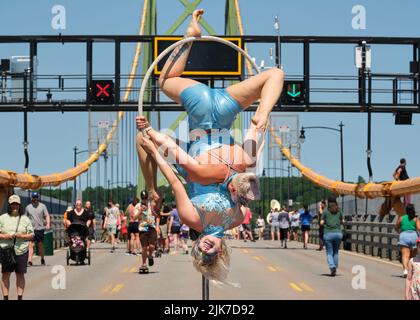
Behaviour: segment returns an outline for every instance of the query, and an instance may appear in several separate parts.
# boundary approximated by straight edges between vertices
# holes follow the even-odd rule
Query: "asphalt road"
[[[340,266],[336,277],[330,277],[326,261],[325,251],[321,252],[315,250],[315,246],[309,245],[309,249],[304,250],[301,243],[291,242],[288,249],[281,249],[278,241],[260,241],[255,243],[232,240],[228,242],[232,249],[231,269],[229,280],[233,284],[221,286],[210,281],[210,299],[274,299],[279,300],[324,299],[404,299],[404,280],[401,276],[402,268],[398,263],[348,252],[340,251]],[[164,255],[160,258],[155,258],[155,265],[151,267],[149,274],[137,274],[140,263],[140,256],[125,256],[125,248],[122,243],[114,253],[110,253],[109,244],[96,243],[92,249],[92,265],[66,265],[66,248],[55,251],[54,256],[46,257],[47,266],[40,266],[40,259],[36,256],[33,266],[28,268],[24,298],[29,300],[36,299],[46,300],[65,299],[93,299],[97,300],[118,299],[139,299],[168,300],[201,299],[201,276],[192,266],[190,256],[183,253]],[[10,297],[16,299],[14,279],[13,274]]]

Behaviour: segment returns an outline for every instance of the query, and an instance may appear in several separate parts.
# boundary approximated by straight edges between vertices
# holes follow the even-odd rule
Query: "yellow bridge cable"
[[[63,172],[40,176],[28,174],[29,173],[20,174],[6,170],[0,170],[0,186],[19,187],[23,189],[38,189],[47,186],[57,186],[69,180],[73,180],[84,172],[88,171],[91,165],[98,160],[100,156],[106,149],[107,145],[112,138],[117,128],[119,123],[123,117],[124,112],[120,111],[105,139],[103,143],[101,143],[96,151],[85,161],[79,164],[75,167],[67,170]],[[138,63],[141,50],[141,42],[138,42],[136,49],[135,57],[132,64],[132,67],[123,101],[127,101],[131,92]],[[141,22],[139,33],[140,36],[143,35],[147,9],[148,4],[148,0],[144,0]]]
[[[235,5],[237,20],[238,25],[240,34],[242,37],[244,34],[241,16],[239,5],[239,0],[235,0]],[[246,64],[248,71],[249,75],[252,76],[253,74],[251,63],[246,59]],[[244,49],[247,54],[248,52],[247,47],[248,46],[244,45]]]
[[[270,130],[274,138],[274,139],[279,146],[282,154],[289,160],[291,164],[299,170],[303,176],[310,180],[315,184],[321,187],[342,195],[353,195],[360,198],[369,198],[371,199],[381,197],[394,196],[401,196],[405,194],[411,194],[420,193],[420,179],[419,177],[402,181],[392,181],[380,183],[354,184],[330,179],[315,172],[309,168],[304,166],[299,160],[293,157],[289,148],[285,147],[280,137],[278,136],[273,127]]]

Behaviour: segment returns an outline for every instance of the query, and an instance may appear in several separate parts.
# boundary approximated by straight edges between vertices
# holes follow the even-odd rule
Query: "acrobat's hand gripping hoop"
[[[212,36],[203,36],[199,37],[189,37],[178,41],[170,46],[161,53],[154,61],[150,66],[146,73],[142,83],[139,95],[138,106],[138,111],[141,116],[143,112],[143,103],[144,95],[147,83],[155,67],[166,55],[177,47],[185,44],[191,42],[202,40],[208,40],[217,42],[222,43],[236,50],[242,54],[247,60],[249,60],[255,70],[260,74],[260,70],[253,59],[249,55],[248,53],[238,46],[231,42],[227,40],[220,38]]]

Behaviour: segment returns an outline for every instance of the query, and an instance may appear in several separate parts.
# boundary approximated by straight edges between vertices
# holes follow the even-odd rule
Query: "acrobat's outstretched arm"
[[[200,232],[202,229],[202,225],[197,211],[189,198],[183,185],[172,170],[168,164],[163,158],[160,154],[152,141],[151,142],[148,138],[144,138],[140,141],[143,147],[154,159],[162,172],[171,186],[174,193],[177,205],[177,209],[181,220],[190,227]]]
[[[147,128],[147,134],[160,152],[168,156],[172,160],[179,164],[188,174],[188,181],[197,182],[204,185],[214,183],[218,183],[223,182],[226,176],[226,169],[224,165],[220,164],[204,164],[200,163],[181,148],[172,138],[165,134],[155,131],[149,124],[147,120],[143,115],[136,118],[137,128],[141,130]]]
[[[264,141],[265,131],[257,128],[257,126],[252,122],[251,122],[243,143],[242,147],[244,153],[242,159],[243,164],[247,167],[255,167],[260,157],[263,150],[264,145]]]
[[[152,199],[156,200],[160,197],[157,192],[157,165],[154,159],[142,148],[141,144],[142,134],[138,132],[136,139],[136,145],[141,169],[144,179],[146,183],[147,190]]]

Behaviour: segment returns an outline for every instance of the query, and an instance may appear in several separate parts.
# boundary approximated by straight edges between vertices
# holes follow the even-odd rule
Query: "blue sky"
[[[420,37],[420,2],[416,0],[391,1],[387,0],[303,0],[299,1],[267,0],[262,1],[242,0],[240,4],[245,33],[252,35],[274,35],[273,16],[279,14],[282,35],[392,36],[401,37],[405,36]],[[59,33],[51,27],[52,7],[59,4],[66,8],[66,30],[60,30],[64,34],[137,34],[143,0],[120,1],[44,0],[36,1],[16,0],[2,3],[2,11],[7,12],[0,21],[0,35],[28,34],[41,35]],[[81,113],[29,113],[30,173],[43,174],[62,171],[73,165],[73,147],[87,148],[88,125],[87,114]],[[392,114],[374,114],[372,118],[373,128],[372,143],[373,149],[372,160],[374,181],[389,180],[400,158],[407,158],[409,176],[420,176],[418,139],[419,135],[418,116],[413,115],[413,126],[395,126]],[[345,174],[347,180],[356,180],[358,175],[367,178],[366,157],[366,139],[367,114],[304,113],[300,114],[300,124],[306,126],[337,126],[341,120],[344,124]],[[340,179],[339,139],[337,133],[321,130],[307,130],[306,141],[302,149],[302,162],[316,171],[334,179]],[[0,168],[22,172],[24,163],[22,143],[23,139],[23,115],[19,113],[0,113],[0,152]],[[85,71],[83,46],[71,44],[62,46],[44,45],[39,47],[39,74],[77,74]],[[312,62],[311,70],[312,74],[355,75],[357,71],[353,64],[353,46],[337,46],[330,49],[320,45],[312,48],[311,54]],[[410,48],[381,46],[373,46],[373,71],[407,73],[412,53]],[[158,0],[158,33],[163,34],[184,10],[182,4],[175,0]],[[206,10],[205,18],[220,35],[224,31],[224,0],[203,0],[200,6]],[[113,70],[112,45],[94,45],[94,73],[107,73]],[[302,74],[300,47],[294,45],[283,45],[283,66],[287,75]],[[367,30],[354,30],[351,23],[353,18],[352,9],[356,5],[363,5],[367,12]],[[7,58],[13,55],[25,55],[29,51],[25,46],[0,44],[0,58]],[[268,53],[269,45],[250,46],[250,51],[258,61],[265,60],[267,66],[273,65]],[[122,72],[128,72],[134,49],[134,45],[123,45]],[[169,126],[178,113],[163,114],[162,127]],[[319,98],[332,101],[342,99],[342,95],[324,95]],[[183,33],[185,23],[177,33]]]

